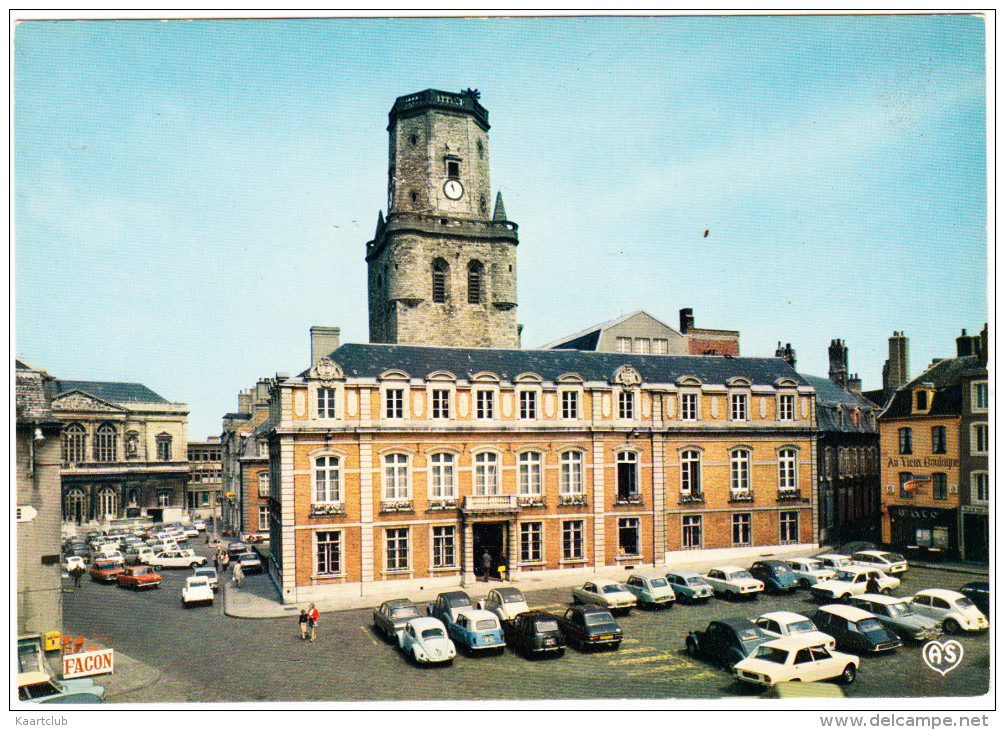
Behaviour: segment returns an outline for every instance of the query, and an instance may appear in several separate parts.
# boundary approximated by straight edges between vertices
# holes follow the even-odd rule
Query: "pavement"
[[[591,579],[606,578],[621,580],[627,575],[623,568],[605,566],[596,570],[592,568],[564,571],[522,572],[512,580],[477,581],[462,586],[459,580],[455,586],[441,586],[430,592],[419,591],[403,592],[400,586],[391,585],[387,591],[377,592],[372,584],[366,587],[367,592],[358,596],[341,595],[330,599],[314,599],[320,613],[376,607],[385,600],[396,598],[407,598],[417,603],[431,602],[437,593],[452,590],[463,590],[476,602],[494,588],[505,586],[513,586],[525,592],[555,588],[571,588]],[[307,603],[282,604],[278,590],[270,579],[253,583],[246,579],[239,590],[228,575],[221,575],[221,588],[225,615],[246,619],[279,618],[297,616],[301,608],[307,608]],[[988,576],[988,566],[948,562],[932,563],[909,561],[910,567],[921,567],[975,576],[974,581]],[[730,561],[711,561],[705,560],[669,563],[659,569],[678,569],[704,573],[711,567]],[[809,550],[798,550],[772,556],[781,558],[814,556],[828,551],[826,546]],[[640,570],[654,570],[653,566],[639,566]]]

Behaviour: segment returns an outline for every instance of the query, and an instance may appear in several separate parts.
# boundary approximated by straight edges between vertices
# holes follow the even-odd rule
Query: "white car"
[[[199,532],[205,531],[207,526],[204,520],[198,519],[192,522],[193,527]]]
[[[945,634],[955,634],[962,630],[973,631],[985,630],[989,628],[988,620],[970,599],[958,592],[944,589],[926,589],[916,593],[910,603],[911,609],[920,614],[941,621]]]
[[[863,594],[869,592],[869,578],[875,578],[879,588],[879,593],[886,594],[900,586],[900,580],[875,569],[856,566],[850,566],[845,568],[839,569],[835,578],[817,583],[810,588],[811,594],[816,601],[830,603],[836,601],[844,601],[850,596]]]
[[[72,555],[66,557],[63,564],[63,570],[68,573],[77,567],[86,570],[86,565],[84,559],[79,556]]]
[[[808,588],[820,581],[832,578],[836,575],[836,571],[832,569],[824,567],[824,565],[820,560],[813,558],[791,558],[784,561],[793,571],[797,576],[803,588]]]
[[[836,571],[842,568],[851,567],[852,563],[850,557],[846,555],[829,553],[816,556],[816,559],[822,563],[824,568],[832,569]]]
[[[512,587],[503,587],[490,590],[485,599],[478,602],[478,608],[492,612],[502,621],[512,620],[520,613],[530,610],[523,594],[519,589]]]
[[[711,585],[716,595],[722,595],[728,598],[749,597],[755,600],[758,594],[764,590],[763,582],[752,577],[747,569],[737,566],[719,566],[709,570],[704,579]]]
[[[605,579],[599,579],[586,582],[582,587],[572,589],[573,602],[596,605],[609,610],[613,613],[617,611],[629,612],[638,603],[636,598],[621,582]]]
[[[808,638],[825,645],[832,649],[836,647],[836,641],[829,635],[819,631],[811,619],[801,614],[785,611],[764,613],[753,622],[766,633],[776,638],[783,638],[793,636],[798,636]]]
[[[217,569],[211,566],[202,566],[193,568],[193,577],[206,577],[209,581],[210,586],[214,592],[218,589],[218,576]]]
[[[203,603],[211,605],[214,599],[214,594],[208,578],[204,576],[191,576],[186,579],[186,583],[182,591],[182,599],[183,607],[187,608],[192,605]]]
[[[186,537],[197,537],[199,534],[199,530],[192,524],[184,525],[182,529]]]
[[[193,550],[189,549],[182,549],[164,551],[156,554],[150,562],[151,567],[158,571],[165,568],[195,567],[205,565],[208,560],[202,556],[197,556]]]
[[[896,576],[905,573],[908,568],[905,558],[901,554],[877,550],[869,550],[852,553],[850,559],[853,565],[876,568],[887,574]]]
[[[741,681],[762,686],[770,686],[787,681],[811,682],[832,679],[836,679],[845,684],[854,681],[860,662],[858,657],[838,652],[824,643],[818,642],[814,638],[803,635],[772,640],[760,645],[750,656],[733,665],[733,674]]]
[[[457,652],[453,642],[449,639],[446,629],[440,620],[430,617],[420,617],[409,620],[397,635],[399,648],[406,657],[419,664],[438,663],[450,663],[455,657]]]

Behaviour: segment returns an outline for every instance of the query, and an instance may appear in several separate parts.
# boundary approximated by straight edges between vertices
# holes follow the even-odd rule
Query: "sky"
[[[15,25],[13,41],[13,355],[64,379],[140,382],[171,401],[189,404],[189,439],[220,434],[222,417],[258,379],[309,368],[309,327],[340,326],[342,342],[367,342],[365,246],[386,203],[387,115],[397,97],[428,88],[456,91],[476,87],[489,114],[492,189],[502,192],[508,217],[519,225],[518,300],[524,347],[533,347],[640,308],[677,329],[680,308],[693,308],[696,326],[741,331],[741,356],[773,356],[778,342],[793,344],[800,372],[827,376],[827,344],[840,337],[866,389],[879,388],[890,335],[902,330],[910,341],[910,373],[917,376],[933,358],[953,356],[961,328],[976,335],[988,318],[985,20],[979,16],[887,16],[264,19],[26,21]]]

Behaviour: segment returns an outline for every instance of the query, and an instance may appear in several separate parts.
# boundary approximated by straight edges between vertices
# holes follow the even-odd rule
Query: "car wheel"
[[[201,564],[197,561],[194,561],[189,564],[189,567],[194,569],[196,567],[200,565]]]
[[[729,670],[731,671],[735,665],[744,659],[744,656],[739,652],[734,650],[729,653],[726,665]]]
[[[960,624],[955,620],[950,618],[945,620],[943,624],[943,629],[945,633],[949,635],[953,635],[958,634],[961,630]]]
[[[696,640],[692,637],[688,637],[686,641],[685,648],[689,656],[696,658],[698,654],[698,645]]]
[[[152,565],[153,570],[158,571],[159,571],[163,570],[163,566],[161,565]]]
[[[840,603],[847,603],[849,599],[849,594],[846,593],[839,596],[837,596],[836,600]]]
[[[800,586],[804,589],[808,589],[812,586],[811,585],[810,581],[807,579],[801,579],[800,582]]]
[[[849,684],[854,681],[857,672],[854,664],[848,664],[840,676],[840,682],[843,684]]]

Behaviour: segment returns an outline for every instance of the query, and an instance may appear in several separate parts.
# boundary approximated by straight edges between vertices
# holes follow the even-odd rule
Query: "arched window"
[[[475,472],[474,495],[494,495],[499,494],[498,467],[498,457],[496,453],[490,452],[483,452],[475,455]]]
[[[87,502],[84,492],[80,489],[70,489],[66,494],[64,502],[64,519],[69,522],[80,524],[87,518]]]
[[[83,462],[86,458],[86,430],[79,424],[72,424],[63,430],[63,462],[69,464]]]
[[[566,451],[560,454],[560,493],[566,495],[580,495],[583,491],[583,457],[580,451]]]
[[[438,303],[443,303],[447,301],[448,297],[448,280],[449,266],[443,258],[438,258],[433,261],[432,268],[432,301]]]
[[[475,304],[481,303],[482,299],[482,289],[484,268],[481,262],[474,260],[469,263],[468,268],[468,303]]]
[[[96,517],[101,520],[115,519],[118,513],[118,496],[115,489],[110,486],[105,486],[98,490],[97,497],[97,513]]]
[[[797,452],[793,449],[787,448],[778,451],[778,460],[779,490],[795,490],[797,486],[796,475],[796,466]]]
[[[542,453],[530,451],[519,454],[518,459],[519,492],[520,496],[540,496],[542,481]]]
[[[701,494],[701,467],[700,452],[696,450],[686,450],[681,453],[681,492],[684,494],[697,495]]]
[[[94,441],[94,460],[98,462],[111,462],[116,460],[117,450],[117,429],[112,425],[107,423],[100,426],[97,430]]]
[[[411,500],[411,492],[409,480],[409,455],[400,453],[386,454],[383,459],[384,467],[384,495],[386,500]]]
[[[314,503],[335,503],[340,502],[340,459],[336,456],[320,456],[313,459],[314,473]]]
[[[617,497],[619,501],[626,501],[638,496],[638,454],[633,451],[622,451],[617,453]]]
[[[454,455],[447,452],[430,454],[429,493],[430,497],[436,499],[450,499],[455,498]]]
[[[734,492],[747,492],[750,488],[750,451],[746,449],[735,449],[730,456],[730,489]]]

